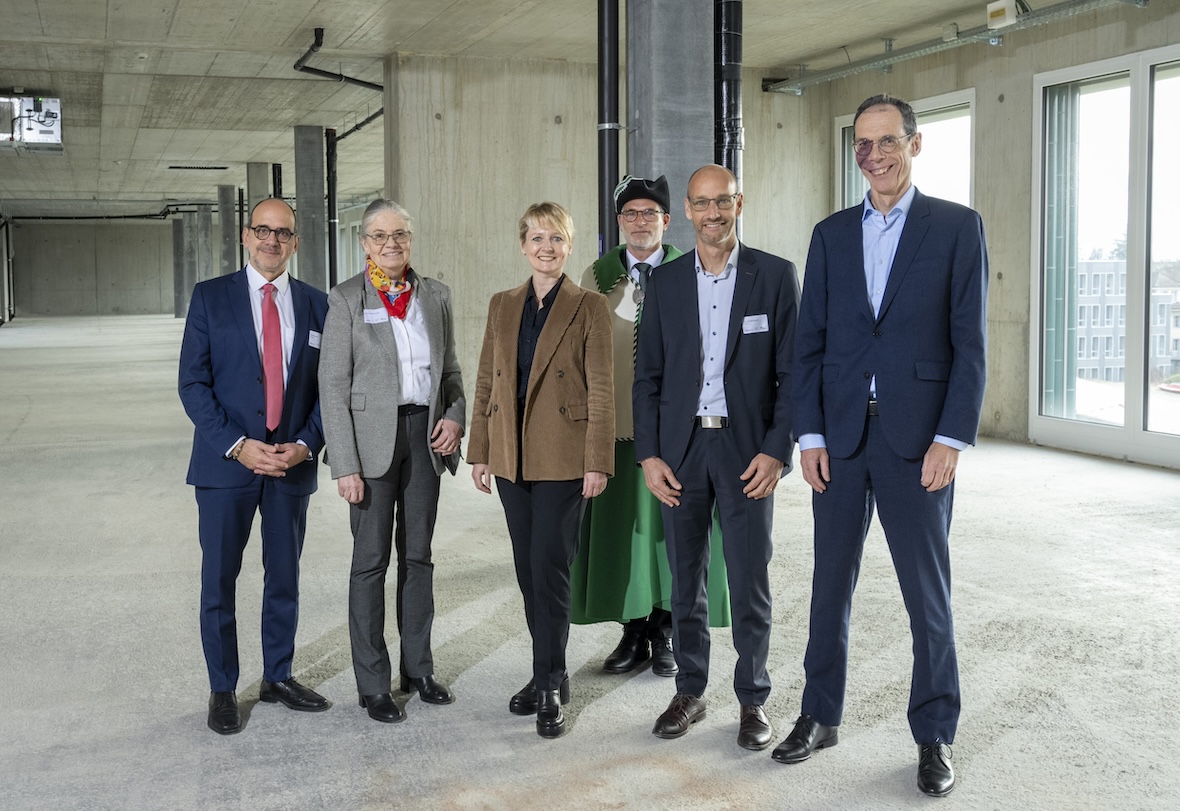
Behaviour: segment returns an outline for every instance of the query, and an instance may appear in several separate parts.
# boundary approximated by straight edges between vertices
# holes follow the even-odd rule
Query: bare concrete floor
[[[336,702],[327,714],[301,714],[256,702],[261,667],[258,638],[261,568],[254,538],[238,586],[246,730],[224,739],[204,727],[208,688],[197,630],[198,550],[194,496],[183,482],[192,432],[174,390],[182,322],[164,316],[78,319],[18,319],[0,329],[0,681],[7,699],[0,720],[0,809],[598,809],[861,808],[1096,809],[1175,808],[1180,791],[1180,594],[1176,566],[1180,531],[1180,474],[1002,442],[987,441],[962,456],[952,542],[964,707],[955,753],[960,785],[944,802],[926,799],[915,789],[916,753],[905,720],[911,654],[906,618],[883,537],[876,528],[870,537],[854,609],[847,709],[839,745],[793,767],[736,747],[737,703],[729,683],[735,660],[728,630],[715,631],[708,716],[679,741],[657,740],[649,729],[674,692],[673,682],[645,671],[610,677],[598,668],[617,640],[617,625],[574,627],[570,644],[573,692],[570,733],[555,742],[539,739],[531,721],[507,713],[507,698],[529,678],[529,646],[498,499],[475,492],[466,473],[445,480],[435,548],[437,612],[434,641],[439,676],[457,693],[457,703],[438,708],[410,698],[405,724],[378,725],[357,706],[345,623],[350,544],[346,508],[326,474],[312,503],[304,559],[296,675]],[[798,714],[811,564],[810,500],[795,476],[776,495],[771,717],[781,738]]]

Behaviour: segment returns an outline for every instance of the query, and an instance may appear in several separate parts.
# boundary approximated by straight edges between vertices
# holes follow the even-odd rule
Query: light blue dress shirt
[[[698,299],[698,316],[701,339],[702,357],[702,386],[698,397],[697,416],[728,416],[724,387],[724,366],[732,301],[736,283],[736,264],[739,248],[735,245],[721,274],[715,275],[705,270],[697,253],[695,262]]]

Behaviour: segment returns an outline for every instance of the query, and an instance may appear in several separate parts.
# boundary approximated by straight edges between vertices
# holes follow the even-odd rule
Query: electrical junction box
[[[61,102],[59,98],[35,97],[0,97],[0,147],[14,148],[18,151],[38,154],[59,155],[63,154],[62,137]]]
[[[996,0],[996,2],[990,2],[987,6],[987,29],[999,29],[1014,24],[1017,20],[1017,12],[1015,0]]]

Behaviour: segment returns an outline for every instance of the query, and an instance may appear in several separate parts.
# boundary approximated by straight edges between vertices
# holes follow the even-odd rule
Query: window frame
[[[1030,232],[1030,291],[1028,424],[1029,440],[1038,444],[1180,469],[1180,436],[1147,430],[1146,391],[1153,346],[1148,331],[1152,307],[1148,289],[1150,270],[1147,263],[1150,235],[1151,161],[1168,159],[1162,150],[1152,154],[1151,97],[1155,66],[1180,61],[1180,43],[1038,74],[1033,76],[1033,106]],[[1135,378],[1135,385],[1124,383],[1124,425],[1101,424],[1041,414],[1044,349],[1044,305],[1045,283],[1043,260],[1045,247],[1044,201],[1045,197],[1045,93],[1049,87],[1123,73],[1130,75],[1130,140],[1125,295],[1127,340],[1123,380]],[[1123,289],[1123,278],[1118,279],[1118,288]]]

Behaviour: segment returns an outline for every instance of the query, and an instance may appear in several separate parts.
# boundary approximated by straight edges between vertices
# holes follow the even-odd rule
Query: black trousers
[[[576,554],[586,501],[582,496],[583,479],[563,481],[511,481],[497,476],[497,490],[503,505],[513,548],[516,576],[523,596],[526,620],[533,642],[533,676],[537,689],[556,690],[566,676],[566,649],[569,633],[571,610],[569,568]]]

